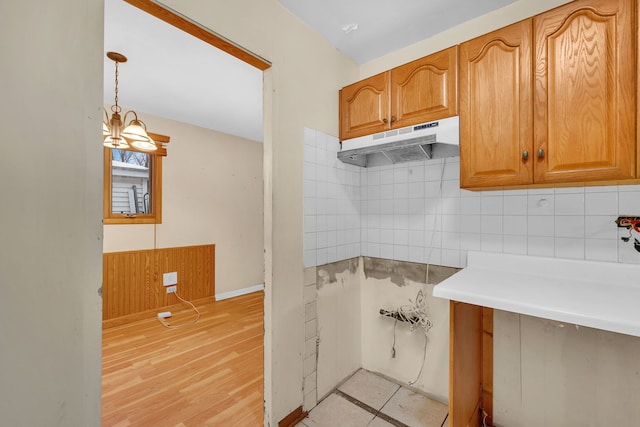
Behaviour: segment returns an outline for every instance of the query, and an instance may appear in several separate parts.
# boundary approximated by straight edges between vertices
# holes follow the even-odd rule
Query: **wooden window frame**
[[[155,152],[147,152],[130,148],[127,150],[150,154],[152,158],[151,173],[150,177],[152,192],[151,202],[152,214],[138,214],[130,216],[111,212],[112,194],[112,149],[105,146],[103,168],[104,172],[103,185],[103,222],[105,225],[110,224],[162,224],[162,158],[167,155],[166,148],[161,147]],[[148,133],[158,143],[165,144],[169,142],[170,138],[166,136]]]

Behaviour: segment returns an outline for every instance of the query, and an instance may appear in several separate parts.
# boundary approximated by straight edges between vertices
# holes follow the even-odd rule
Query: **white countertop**
[[[640,336],[640,265],[562,259],[492,253],[469,252],[467,267],[434,287],[433,296],[442,298],[589,327],[636,336]]]

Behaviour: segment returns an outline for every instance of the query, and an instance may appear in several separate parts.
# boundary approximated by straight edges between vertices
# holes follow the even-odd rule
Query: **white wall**
[[[628,426],[637,425],[640,418],[640,406],[637,399],[640,394],[640,338],[537,318],[499,311],[494,311],[494,420],[496,425],[514,427],[541,426]]]
[[[362,290],[361,315],[362,368],[379,373],[413,387],[441,402],[448,402],[449,378],[449,305],[447,301],[432,296],[433,285],[406,280],[402,286],[392,283],[390,279],[363,278],[361,285]],[[404,306],[412,306],[420,290],[425,295],[429,319],[433,325],[426,334],[426,355],[425,351],[425,334],[419,326],[412,330],[407,323],[399,322],[395,325],[395,358],[392,352],[394,337],[394,320],[380,315],[378,310],[383,309],[392,311]]]
[[[326,265],[315,269],[317,273],[316,287],[317,291],[317,329],[318,343],[317,366],[317,398],[321,399],[331,392],[336,385],[349,376],[362,366],[361,343],[361,287],[362,265],[358,265],[358,258],[344,262]]]
[[[216,294],[232,291],[264,283],[263,173],[262,169],[263,147],[261,143],[195,126],[138,112],[151,131],[171,137],[167,157],[163,158],[162,224],[156,226],[158,248],[210,244],[216,244]],[[117,224],[104,226],[104,252],[149,249],[154,247],[154,225],[125,225]]]
[[[1,106],[2,152],[0,159],[0,192],[3,201],[0,212],[0,417],[4,426],[100,426],[101,300],[98,293],[101,285],[102,211],[102,149],[100,141],[100,125],[102,114],[103,11],[101,0],[63,0],[55,2],[22,1],[0,3],[1,89],[4,101]]]

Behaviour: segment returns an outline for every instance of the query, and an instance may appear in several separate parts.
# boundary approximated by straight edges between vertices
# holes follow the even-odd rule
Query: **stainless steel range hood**
[[[459,117],[455,116],[444,119],[380,133],[342,141],[342,150],[338,152],[337,156],[342,162],[364,167],[375,166],[420,160],[459,156]]]

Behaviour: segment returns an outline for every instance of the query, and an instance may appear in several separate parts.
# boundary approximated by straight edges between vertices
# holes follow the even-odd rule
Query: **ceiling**
[[[472,19],[512,3],[517,0],[403,0],[392,2],[385,0],[279,0],[284,6],[321,34],[340,50],[359,64],[364,63],[434,35]]]
[[[120,0],[105,0],[105,27],[104,50],[122,53],[129,60],[119,66],[119,103],[125,111],[130,109],[203,127],[261,142],[263,138],[262,72],[238,59]],[[394,3],[392,8],[387,0],[279,0],[281,4],[321,34],[340,50],[358,63],[363,63],[394,51],[515,1],[510,0],[402,0]],[[114,104],[114,63],[105,56],[104,71],[104,101],[107,106]]]
[[[120,0],[105,0],[105,27],[104,50],[119,52],[128,58],[127,62],[119,65],[119,85],[118,102],[125,112],[129,109],[175,120],[261,142],[263,138],[262,111],[262,71]],[[104,71],[104,103],[111,106],[114,102],[115,64],[105,56]]]

